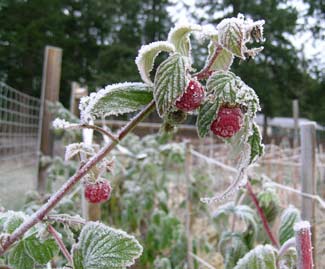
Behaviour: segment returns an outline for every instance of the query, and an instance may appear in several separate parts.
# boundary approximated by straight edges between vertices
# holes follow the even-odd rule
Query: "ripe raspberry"
[[[225,138],[229,138],[231,137],[240,130],[242,124],[243,118],[243,114],[240,108],[239,107],[235,107],[221,106],[218,112],[217,118],[213,122],[210,127],[211,131],[216,135]]]
[[[92,182],[88,182],[85,184],[84,193],[86,200],[91,203],[99,203],[107,201],[110,197],[111,189],[111,187],[108,181],[104,180],[102,181]]]
[[[186,112],[194,110],[199,107],[204,98],[205,91],[204,88],[198,81],[194,80],[190,80],[190,81],[184,93],[177,99],[175,104],[177,108],[181,110]]]

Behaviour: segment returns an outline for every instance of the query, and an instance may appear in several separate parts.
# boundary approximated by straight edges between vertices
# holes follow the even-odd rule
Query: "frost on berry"
[[[107,201],[110,197],[111,191],[111,187],[108,181],[104,180],[99,180],[101,181],[91,182],[86,182],[84,188],[84,194],[87,201],[91,203],[99,203]]]
[[[213,121],[210,128],[211,130],[214,134],[223,138],[229,138],[231,137],[239,131],[242,125],[243,119],[243,114],[240,108],[239,107],[235,107],[221,106],[218,112],[217,118]]]
[[[177,108],[183,111],[188,112],[194,110],[199,107],[204,98],[205,94],[205,92],[204,88],[198,81],[194,80],[190,80],[184,93],[177,99],[175,104]]]

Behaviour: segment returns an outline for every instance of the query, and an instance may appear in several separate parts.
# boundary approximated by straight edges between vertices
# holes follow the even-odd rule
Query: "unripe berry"
[[[91,182],[87,182],[85,183],[84,192],[85,197],[88,202],[93,203],[99,203],[107,201],[110,197],[111,191],[111,187],[108,181],[104,180],[99,180],[101,181]]]
[[[210,127],[211,130],[214,134],[223,138],[230,138],[240,130],[243,120],[243,114],[240,108],[238,107],[229,107],[224,105],[220,107],[218,113],[217,117],[213,122]]]
[[[205,92],[204,88],[198,81],[194,80],[190,80],[184,93],[177,99],[175,104],[177,108],[183,111],[188,112],[194,110],[199,107],[204,98]]]

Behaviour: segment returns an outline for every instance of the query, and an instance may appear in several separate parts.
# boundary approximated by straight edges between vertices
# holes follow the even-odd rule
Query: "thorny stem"
[[[212,56],[207,64],[200,72],[193,74],[194,77],[197,77],[198,80],[200,80],[208,78],[211,74],[211,73],[210,69],[215,61],[222,50],[223,49],[221,45],[217,44],[216,43],[216,48],[213,55]]]
[[[104,147],[95,155],[90,159],[67,181],[61,187],[57,192],[53,194],[46,204],[45,204],[16,229],[13,234],[11,234],[7,241],[3,244],[0,250],[0,256],[4,254],[8,250],[10,246],[21,238],[24,234],[26,232],[35,225],[44,219],[44,218],[72,188],[80,179],[88,173],[88,171],[104,158],[107,154],[111,152],[114,147],[131,131],[135,128],[137,124],[143,120],[147,115],[151,113],[155,106],[155,102],[153,100],[126,125],[120,130],[117,136],[118,140],[113,140]]]
[[[297,269],[312,269],[313,267],[313,256],[311,238],[310,223],[307,221],[299,221],[301,222],[297,222],[294,226],[295,234],[296,246],[298,258],[297,265]]]
[[[48,230],[49,232],[53,237],[60,249],[63,254],[68,261],[71,266],[73,263],[72,258],[69,252],[65,246],[64,243],[61,238],[59,234],[52,225],[48,225]]]
[[[248,180],[246,184],[246,188],[250,197],[252,200],[262,221],[263,225],[264,228],[269,238],[274,246],[278,248],[279,246],[279,245],[274,236],[271,230],[265,215],[261,207],[260,206],[257,198],[253,191],[252,187],[249,180]]]

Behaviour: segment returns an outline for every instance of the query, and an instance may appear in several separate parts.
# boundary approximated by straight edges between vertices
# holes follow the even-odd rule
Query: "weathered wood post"
[[[299,145],[299,133],[298,135],[299,127],[299,103],[297,99],[296,99],[292,101],[292,107],[294,123],[293,143],[293,147],[294,149],[298,147]]]
[[[316,126],[315,122],[308,122],[300,125],[301,159],[301,167],[300,172],[301,178],[302,192],[307,193],[314,195],[316,194],[316,130]],[[317,253],[316,238],[316,229],[315,225],[316,219],[316,204],[314,199],[307,198],[302,196],[302,219],[310,222],[312,226],[312,235],[314,263],[316,266],[317,262],[317,256],[314,254]]]
[[[62,49],[60,48],[50,46],[46,46],[45,49],[43,67],[42,84],[41,101],[39,130],[38,137],[38,149],[39,157],[38,166],[37,189],[40,193],[45,193],[46,189],[46,173],[47,167],[44,167],[41,163],[41,156],[53,156],[53,135],[51,131],[52,114],[48,111],[47,102],[55,102],[59,100],[59,96],[61,73]]]

